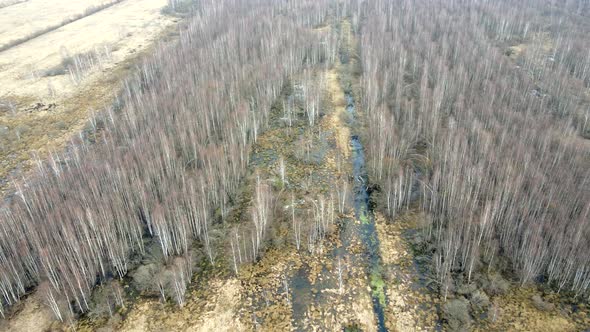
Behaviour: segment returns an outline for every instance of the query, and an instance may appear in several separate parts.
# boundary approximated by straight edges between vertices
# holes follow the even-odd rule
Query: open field
[[[112,0],[92,0],[66,1],[62,0],[54,1],[38,1],[31,0],[23,2],[15,3],[9,6],[4,7],[0,13],[0,48],[4,48],[12,42],[16,40],[20,40],[39,33],[64,22],[70,18],[83,15],[89,8],[97,8],[104,5],[109,4]]]
[[[0,47],[35,34],[74,18],[74,21],[0,52],[0,161],[0,180],[5,181],[10,172],[18,166],[29,166],[28,162],[35,153],[43,157],[50,151],[59,151],[72,133],[81,130],[89,113],[98,111],[111,102],[122,81],[138,58],[166,33],[170,34],[179,18],[163,15],[162,8],[167,5],[167,0],[135,0],[113,1],[95,0],[73,1],[42,1],[31,0],[0,8]]]

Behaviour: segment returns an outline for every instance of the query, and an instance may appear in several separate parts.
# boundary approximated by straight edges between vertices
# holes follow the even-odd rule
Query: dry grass
[[[335,134],[336,141],[338,148],[346,159],[350,154],[350,129],[344,124],[343,117],[346,113],[345,109],[346,105],[345,95],[338,78],[338,69],[334,68],[327,73],[327,82],[328,90],[334,110],[330,115],[330,122]]]
[[[517,60],[526,48],[527,45],[525,44],[517,44],[519,45],[515,45],[508,48],[507,53],[509,57],[513,60]]]
[[[409,244],[402,236],[402,232],[406,229],[415,227],[416,220],[423,217],[419,214],[408,213],[391,223],[388,223],[383,215],[376,213],[375,218],[378,235],[380,242],[380,251],[384,266],[390,267],[390,271],[396,271],[388,277],[387,290],[388,305],[386,309],[386,321],[390,330],[395,331],[430,331],[435,329],[437,317],[435,305],[440,301],[435,295],[427,292],[418,292],[412,284],[417,275],[412,262],[413,258]],[[418,309],[420,304],[427,306],[430,310]]]
[[[138,306],[118,330],[126,332],[155,331],[193,331],[197,332],[214,331],[244,331],[245,329],[237,314],[237,310],[241,300],[240,296],[241,292],[240,282],[235,277],[225,281],[213,279],[209,285],[211,292],[207,299],[200,299],[195,296],[182,308],[163,309],[161,304],[156,301],[146,301]],[[207,306],[201,306],[202,300],[206,300]]]
[[[544,54],[549,55],[552,51],[554,47],[555,42],[548,33],[544,32],[540,33],[531,34],[526,41],[522,43],[508,47],[507,50],[507,54],[512,60],[516,60],[528,50],[531,49],[537,49]]]
[[[572,316],[567,316],[558,310],[554,310],[550,312],[540,310],[536,308],[531,297],[539,293],[536,289],[528,288],[514,288],[505,295],[499,296],[492,300],[493,304],[491,316],[492,320],[491,324],[480,327],[476,331],[533,331],[556,332],[580,331],[583,326],[589,326],[590,322],[586,313],[586,321],[577,323],[572,318]]]

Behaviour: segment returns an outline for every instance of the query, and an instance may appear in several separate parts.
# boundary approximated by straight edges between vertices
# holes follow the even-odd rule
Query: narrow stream
[[[369,193],[367,189],[368,179],[363,145],[357,135],[352,135],[351,139],[354,183],[353,192],[355,215],[356,219],[360,221],[359,235],[366,249],[367,265],[369,278],[371,283],[373,310],[377,319],[377,324],[378,331],[387,331],[385,326],[384,311],[387,299],[386,300],[385,286],[382,276],[382,269],[380,253],[380,247],[373,214],[369,207]],[[346,94],[347,104],[346,109],[351,118],[351,125],[354,126],[355,122],[355,109],[353,97],[348,93]]]

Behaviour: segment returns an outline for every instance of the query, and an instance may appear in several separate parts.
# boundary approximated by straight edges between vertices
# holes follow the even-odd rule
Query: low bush
[[[184,16],[188,14],[192,11],[196,4],[196,0],[168,0],[168,4],[163,8],[162,7],[161,13],[165,15],[176,16]]]
[[[124,296],[123,290],[118,281],[116,279],[99,286],[93,291],[91,299],[90,308],[88,312],[88,315],[93,318],[104,318],[113,317],[116,313],[116,309],[123,306]]]
[[[531,299],[533,304],[538,310],[545,311],[551,311],[555,308],[554,304],[547,302],[545,302],[539,295],[535,295],[531,297]]]
[[[471,308],[473,312],[478,314],[487,312],[489,308],[490,304],[490,302],[489,298],[486,293],[480,290],[476,290],[473,294],[470,300]]]
[[[511,284],[506,280],[499,274],[495,273],[488,276],[487,280],[483,282],[486,293],[487,293],[493,296],[498,295],[505,294],[508,290]]]
[[[157,296],[159,293],[158,285],[154,280],[154,276],[157,275],[162,268],[162,264],[153,263],[140,266],[132,273],[132,286],[140,292],[146,295]]]
[[[469,331],[471,324],[471,317],[469,313],[469,302],[463,298],[458,299],[454,299],[447,302],[443,307],[443,318],[447,323],[448,331]]]

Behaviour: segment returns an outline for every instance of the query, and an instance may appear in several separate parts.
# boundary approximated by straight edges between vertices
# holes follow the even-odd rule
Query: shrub
[[[353,323],[353,324],[348,325],[344,327],[344,332],[357,332],[362,331],[358,324],[357,323]]]
[[[66,68],[64,67],[60,64],[60,65],[50,68],[42,72],[41,76],[46,77],[50,77],[64,75],[66,74]]]
[[[443,317],[447,323],[449,331],[469,331],[471,323],[471,318],[469,314],[469,303],[463,298],[459,299],[454,299],[447,302],[443,307]]]
[[[64,75],[69,72],[70,68],[74,65],[74,58],[67,53],[67,50],[63,51],[62,49],[62,60],[59,64],[41,72],[40,75],[43,77],[50,77]]]
[[[498,295],[503,294],[507,292],[510,286],[509,282],[503,278],[500,274],[493,274],[488,276],[488,281],[484,284],[486,292],[491,295]]]
[[[483,313],[488,311],[490,304],[489,298],[486,293],[480,290],[476,290],[473,294],[470,300],[471,307],[474,313]]]
[[[463,283],[465,284],[459,284],[456,291],[458,294],[466,296],[469,296],[477,290],[477,288],[476,284],[472,283],[466,284],[468,283]]]
[[[281,223],[277,222],[277,223],[272,224],[269,230],[269,236],[272,246],[278,249],[283,249],[287,242],[287,237],[289,233],[289,225],[285,223]]]
[[[154,280],[154,276],[157,275],[162,268],[161,264],[151,263],[144,265],[140,266],[133,272],[132,277],[132,286],[140,292],[149,295],[158,295],[159,293],[158,285]]]
[[[555,308],[554,304],[547,302],[545,302],[539,295],[535,295],[531,297],[533,304],[538,310],[545,311],[551,311]]]
[[[112,317],[116,314],[115,309],[123,305],[123,292],[121,287],[115,279],[109,282],[99,286],[93,291],[91,299],[90,308],[88,314],[90,317],[97,318],[103,318]]]
[[[31,127],[25,124],[20,124],[15,127],[15,133],[17,137],[19,140],[21,139],[23,135],[25,135],[30,132]]]
[[[168,0],[168,5],[162,8],[161,13],[165,15],[176,16],[180,16],[180,17],[184,16],[188,14],[192,11],[196,4],[196,0]]]

